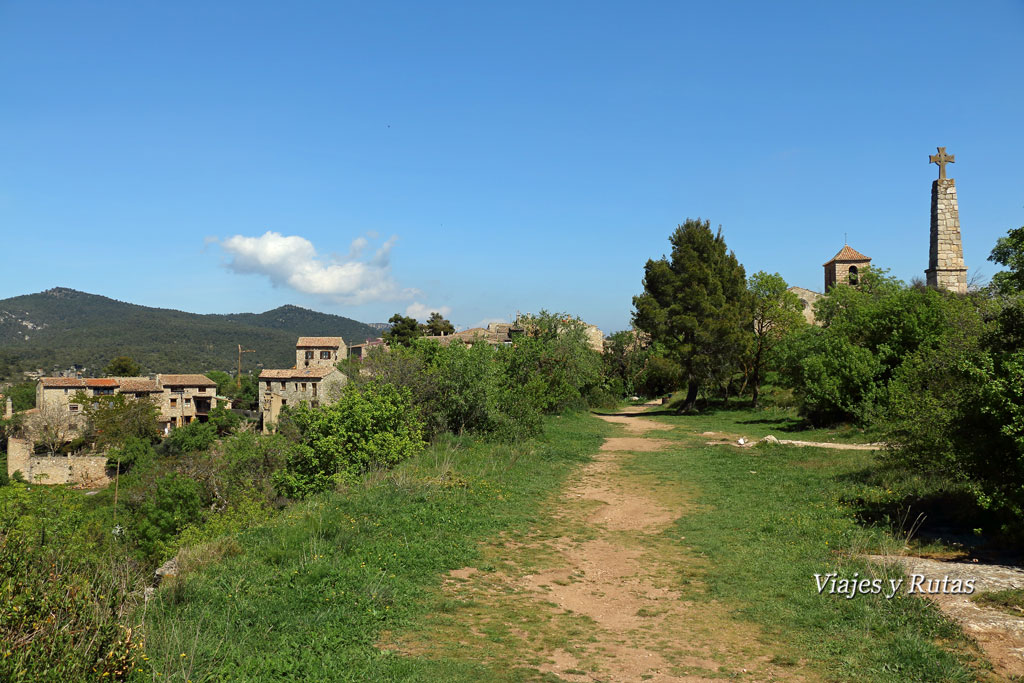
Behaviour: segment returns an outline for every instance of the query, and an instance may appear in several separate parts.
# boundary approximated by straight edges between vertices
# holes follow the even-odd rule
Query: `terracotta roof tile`
[[[260,374],[259,379],[263,380],[300,379],[322,379],[338,370],[332,366],[312,366],[310,367],[283,369],[264,369]]]
[[[200,374],[162,374],[157,376],[159,381],[163,386],[185,386],[208,387],[215,387],[216,383],[205,376]]]
[[[344,344],[343,337],[299,337],[296,347],[324,347],[339,348]]]
[[[58,377],[44,377],[39,380],[45,388],[53,387],[57,388],[61,387],[65,388],[72,387],[84,388],[86,385],[85,380],[76,378]]]
[[[120,378],[120,389],[121,393],[160,393],[161,389],[155,380],[144,378],[131,377],[133,378]]]
[[[87,387],[106,388],[115,388],[119,386],[119,380],[112,378],[86,378],[84,381]]]
[[[839,261],[870,261],[871,258],[859,253],[848,245],[844,245],[843,249],[830,260],[822,265],[828,265],[831,263]]]

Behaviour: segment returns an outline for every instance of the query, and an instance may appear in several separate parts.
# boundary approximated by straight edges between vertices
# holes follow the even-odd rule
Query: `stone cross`
[[[937,147],[938,154],[929,156],[929,163],[936,163],[939,167],[939,179],[946,179],[946,163],[955,163],[955,155],[949,154],[948,156],[945,151],[945,147]]]

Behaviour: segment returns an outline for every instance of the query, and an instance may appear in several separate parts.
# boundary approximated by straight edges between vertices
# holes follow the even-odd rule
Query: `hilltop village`
[[[85,404],[95,398],[122,396],[129,400],[146,399],[155,403],[160,434],[166,438],[175,429],[197,422],[207,422],[214,410],[233,410],[232,398],[217,394],[217,383],[203,374],[157,374],[150,376],[112,377],[83,377],[77,373],[73,376],[39,376],[36,382],[35,407],[21,412],[21,432],[8,439],[7,476],[18,473],[29,481],[47,484],[74,484],[86,486],[104,486],[111,480],[106,456],[80,452],[58,456],[53,454],[82,435],[85,424]],[[313,407],[332,404],[349,379],[338,367],[347,360],[360,361],[375,349],[387,351],[389,346],[382,336],[349,346],[341,336],[298,337],[295,347],[295,364],[290,368],[262,369],[258,376],[258,411],[239,411],[258,432],[270,433],[278,422],[283,408],[305,404]],[[423,338],[445,346],[458,342],[470,347],[480,343],[492,346],[510,345],[521,330],[515,323],[491,323],[485,328],[474,328],[442,335],[427,335]],[[586,328],[591,349],[602,351],[603,333],[592,324]],[[11,397],[3,400],[3,419],[15,417]]]

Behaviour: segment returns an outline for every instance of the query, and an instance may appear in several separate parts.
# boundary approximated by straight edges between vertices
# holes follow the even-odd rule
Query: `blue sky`
[[[848,242],[906,280],[927,268],[929,191],[938,169],[926,159],[941,144],[957,157],[948,174],[957,179],[966,261],[971,274],[995,272],[986,258],[998,236],[1024,224],[1024,2],[643,2],[390,3],[298,2],[0,2],[0,299],[62,285],[141,304],[202,312],[263,311],[289,302],[374,323],[399,312],[443,309],[459,327],[542,308],[573,313],[609,332],[627,327],[646,261],[668,251],[667,235],[689,216],[711,219],[749,272],[778,271],[792,284],[821,290],[822,264]]]

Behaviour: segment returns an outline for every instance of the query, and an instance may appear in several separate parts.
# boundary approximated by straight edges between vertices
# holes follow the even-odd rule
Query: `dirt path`
[[[450,572],[444,591],[456,607],[450,617],[441,617],[431,626],[429,639],[408,636],[386,646],[408,653],[461,658],[525,667],[546,676],[568,681],[699,681],[738,676],[747,680],[810,679],[796,660],[774,657],[754,626],[732,619],[722,606],[702,596],[701,576],[707,569],[705,562],[684,547],[685,539],[673,539],[662,533],[693,505],[691,493],[622,467],[637,453],[656,451],[678,442],[656,438],[659,431],[673,428],[635,415],[645,408],[640,406],[600,418],[623,427],[624,435],[606,439],[598,455],[572,477],[544,522],[523,539],[507,539],[485,549],[485,571],[469,568]]]

